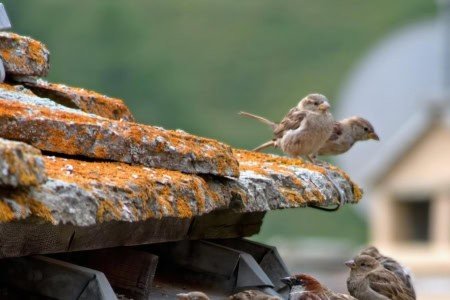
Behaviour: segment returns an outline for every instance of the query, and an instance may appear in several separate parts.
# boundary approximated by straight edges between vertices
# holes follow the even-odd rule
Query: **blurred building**
[[[391,255],[399,259],[412,270],[416,276],[419,289],[423,293],[435,292],[436,287],[433,280],[437,277],[441,280],[448,280],[446,285],[439,284],[439,294],[447,295],[446,299],[450,299],[450,268],[450,124],[450,118],[443,108],[441,111],[423,111],[404,127],[404,131],[414,136],[397,136],[396,149],[391,149],[391,155],[384,157],[385,162],[379,161],[381,167],[375,175],[369,213],[371,224],[370,228],[372,243]],[[422,299],[432,299],[427,296]]]
[[[370,241],[385,253],[398,259],[413,271],[419,299],[450,299],[450,116],[449,112],[450,102],[449,92],[450,72],[450,29],[449,15],[442,14],[443,17],[417,23],[397,31],[382,41],[362,61],[352,73],[340,96],[340,110],[336,115],[343,117],[354,115],[364,116],[373,123],[381,138],[381,143],[366,142],[355,146],[350,152],[339,159],[339,163],[365,188],[365,199],[362,211],[370,220]]]

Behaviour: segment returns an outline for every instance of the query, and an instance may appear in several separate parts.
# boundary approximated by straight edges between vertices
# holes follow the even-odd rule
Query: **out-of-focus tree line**
[[[333,100],[342,82],[355,62],[379,39],[393,29],[435,13],[434,1],[412,0],[385,0],[371,1],[293,0],[285,1],[263,0],[234,1],[228,0],[115,0],[101,1],[37,0],[3,0],[13,24],[13,31],[33,37],[44,42],[51,51],[51,68],[49,80],[87,88],[124,99],[139,122],[157,125],[167,128],[180,128],[194,134],[215,138],[237,147],[251,148],[268,139],[271,135],[268,129],[253,121],[239,118],[236,113],[241,110],[253,112],[277,120],[303,96],[310,92],[321,92]],[[348,209],[331,215],[302,209],[274,213],[266,220],[263,236],[270,236],[273,230],[281,234],[348,237],[361,242],[365,237],[364,222]],[[337,222],[342,230],[335,230]]]

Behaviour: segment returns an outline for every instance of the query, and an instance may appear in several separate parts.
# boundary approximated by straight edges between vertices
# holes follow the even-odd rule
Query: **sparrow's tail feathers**
[[[277,125],[277,124],[263,117],[255,115],[250,113],[244,112],[240,111],[242,112],[239,112],[239,115],[255,119],[265,124],[270,126],[273,129],[275,129]]]
[[[272,146],[276,146],[275,145],[274,141],[269,141],[259,146],[252,150],[252,151],[259,152],[259,151]]]

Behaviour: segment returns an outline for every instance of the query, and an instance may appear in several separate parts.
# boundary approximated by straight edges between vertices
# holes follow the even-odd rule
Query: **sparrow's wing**
[[[337,293],[333,293],[332,295],[327,298],[327,299],[334,300],[357,300],[357,299],[349,295],[345,294]]]
[[[394,275],[388,271],[383,271],[379,272],[368,273],[367,280],[369,281],[369,285],[372,290],[391,299],[413,300],[414,299],[406,290],[403,286],[403,282],[402,282]]]
[[[415,295],[414,287],[413,287],[412,283],[411,276],[408,270],[395,260],[392,258],[385,256],[381,256],[379,260],[385,269],[389,270],[395,274],[402,280],[406,287],[411,293]]]
[[[350,295],[344,294],[336,294],[334,298],[331,298],[331,300],[359,300],[355,298]]]
[[[282,138],[285,132],[289,130],[294,130],[300,127],[302,123],[306,118],[307,112],[299,109],[297,107],[293,107],[278,125],[274,130],[274,135],[275,139],[277,139]]]
[[[321,300],[326,299],[321,297],[311,292],[302,292],[300,293],[291,293],[289,299],[292,300]]]
[[[343,131],[343,127],[341,123],[337,122],[335,122],[333,129],[332,135],[330,136],[329,141],[334,141],[338,140],[341,135],[342,135]]]

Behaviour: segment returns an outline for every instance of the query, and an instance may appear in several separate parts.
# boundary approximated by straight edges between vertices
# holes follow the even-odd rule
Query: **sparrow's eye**
[[[369,128],[365,127],[364,126],[364,131],[367,132],[369,131]]]
[[[319,102],[314,102],[313,104],[316,106],[320,105],[319,104]]]

